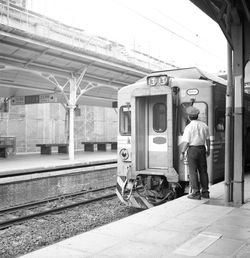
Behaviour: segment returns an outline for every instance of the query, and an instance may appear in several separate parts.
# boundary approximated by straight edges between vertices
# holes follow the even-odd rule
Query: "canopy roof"
[[[243,22],[245,26],[245,36],[247,41],[249,42],[249,37],[250,17],[250,4],[249,0],[189,0],[193,3],[211,18],[218,24],[226,37],[232,48],[234,49],[234,46],[231,34],[231,27],[233,23],[237,24],[238,23]]]
[[[117,90],[124,86],[132,83],[154,70],[164,67],[174,67],[169,64],[163,62],[157,59],[138,52],[127,51],[124,46],[115,42],[96,36],[90,35],[84,31],[74,28],[16,6],[11,5],[7,6],[4,2],[0,1],[0,96],[8,98],[18,96],[43,94],[44,93],[56,93],[63,102],[62,89],[65,94],[69,94],[69,80],[79,80],[79,93],[84,90],[84,94],[78,99],[78,104],[99,105],[110,106],[112,102],[117,99]]]

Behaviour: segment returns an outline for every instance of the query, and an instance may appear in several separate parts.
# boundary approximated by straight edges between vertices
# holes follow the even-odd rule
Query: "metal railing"
[[[0,27],[2,30],[10,28],[15,29],[15,33],[24,33],[29,37],[41,40],[41,42],[45,41],[48,43],[62,43],[64,48],[69,48],[77,52],[83,52],[98,57],[103,56],[107,56],[112,58],[114,62],[122,62],[133,66],[142,67],[149,70],[171,69],[176,67],[175,66],[139,51],[128,49],[121,44],[101,37],[91,35],[83,30],[72,27],[25,9],[20,7],[9,4],[3,1],[0,1]]]

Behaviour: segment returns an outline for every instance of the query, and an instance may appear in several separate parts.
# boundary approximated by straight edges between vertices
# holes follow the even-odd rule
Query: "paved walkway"
[[[250,175],[246,175],[245,180],[245,204],[238,208],[234,207],[225,206],[223,200],[224,188],[224,184],[221,183],[211,186],[211,197],[210,201],[204,200],[190,200],[185,196],[181,198],[136,214],[127,218],[109,224],[41,249],[23,256],[21,258],[81,258],[87,257],[92,258],[157,258],[174,257],[178,258],[191,257],[208,258],[237,257],[246,258],[250,257]]]

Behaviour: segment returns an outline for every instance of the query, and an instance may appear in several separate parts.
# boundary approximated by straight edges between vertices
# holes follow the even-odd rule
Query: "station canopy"
[[[174,68],[174,66],[139,52],[126,50],[125,47],[117,43],[100,37],[91,35],[82,30],[71,27],[33,12],[11,5],[7,5],[5,1],[0,1],[0,96],[9,99],[14,99],[20,96],[31,96],[45,94],[54,94],[58,102],[65,102],[65,96],[69,96],[70,92],[70,84],[75,81],[77,104],[82,104],[100,106],[112,106],[112,102],[117,101],[117,91],[122,87],[132,83],[154,70]]]
[[[237,0],[239,1],[231,0],[189,0],[199,8],[218,24],[233,49],[235,48],[231,33],[231,26],[235,21],[235,24],[239,24],[241,20],[244,24],[244,36],[246,43],[248,43],[250,39],[249,31],[250,17],[250,0]],[[249,44],[247,44],[245,53],[245,54],[249,60]]]

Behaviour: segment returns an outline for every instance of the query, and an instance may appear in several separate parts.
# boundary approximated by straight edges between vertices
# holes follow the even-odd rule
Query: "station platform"
[[[43,258],[47,257],[54,258],[78,257],[103,258],[113,257],[118,258],[156,258],[175,257],[179,258],[190,257],[208,258],[225,257],[250,257],[250,175],[245,175],[245,203],[239,207],[234,207],[224,204],[224,182],[210,186],[210,191],[211,199],[191,200],[184,196],[180,198],[156,207],[141,212],[131,216],[95,229],[30,253],[26,254],[21,258]]]
[[[42,200],[48,200],[56,197],[83,191],[85,190],[111,186],[116,184],[117,162],[117,150],[86,152],[85,151],[75,152],[75,160],[69,160],[68,154],[54,153],[52,155],[30,154],[21,154],[0,159],[0,187],[1,191],[0,198],[0,209],[4,209],[36,202]]]
[[[62,154],[54,153],[51,155],[42,155],[38,153],[36,154],[18,154],[14,156],[10,156],[9,158],[0,158],[0,177],[9,175],[13,175],[23,173],[27,173],[37,171],[53,169],[58,168],[73,167],[79,165],[93,165],[102,163],[107,162],[113,162],[117,161],[117,151],[116,150],[112,151],[102,151],[88,152],[80,151],[75,153],[75,158],[72,162],[69,158],[68,154]]]

